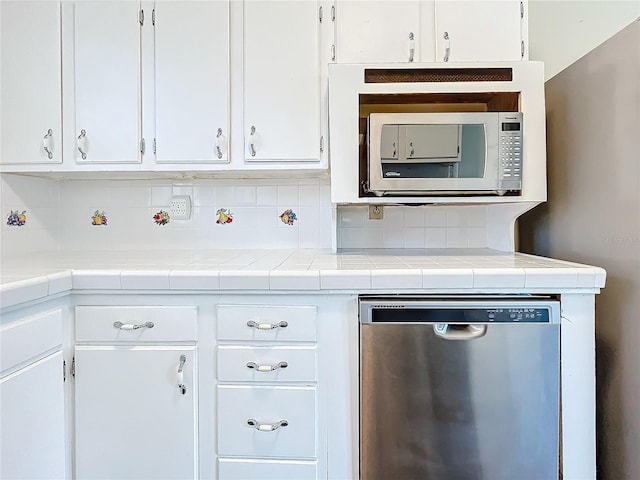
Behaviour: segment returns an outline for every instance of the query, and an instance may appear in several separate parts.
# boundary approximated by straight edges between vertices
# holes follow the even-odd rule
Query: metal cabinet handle
[[[413,157],[413,156],[415,152],[414,147],[412,142],[410,142],[409,145],[410,148],[409,157]]]
[[[443,60],[443,62],[447,62],[449,61],[451,48],[450,43],[450,39],[449,35],[447,31],[445,31],[443,35],[444,40],[446,41],[445,48],[445,52]]]
[[[446,340],[472,340],[484,336],[487,331],[487,325],[459,324],[437,323],[433,325],[433,330],[436,335]]]
[[[278,363],[273,365],[264,365],[258,364],[254,362],[249,362],[245,365],[250,369],[254,369],[259,372],[270,372],[279,369],[288,367],[288,362],[282,361]]]
[[[396,158],[397,154],[396,144],[394,141],[392,145],[393,149],[392,156],[394,158]]]
[[[256,153],[257,153],[255,145],[255,138],[256,130],[255,126],[251,126],[250,138],[249,143],[249,151],[252,157],[255,157]]]
[[[149,328],[149,329],[154,327],[154,323],[149,321],[144,323],[145,324],[124,324],[123,322],[117,321],[113,323],[114,327],[119,329],[122,330],[136,330],[142,328]]]
[[[415,44],[414,33],[410,31],[409,36],[409,62],[414,62]]]
[[[284,419],[274,423],[260,423],[255,419],[247,419],[247,425],[253,427],[259,431],[263,431],[267,432],[274,431],[281,427],[285,427],[289,425],[288,421]]]
[[[223,134],[222,128],[218,128],[217,132],[215,145],[216,153],[218,159],[222,159],[223,155],[223,150],[226,150],[226,138]]]
[[[43,148],[47,155],[48,159],[52,160],[53,156],[53,146],[52,142],[53,140],[52,136],[53,134],[52,129],[48,129],[48,130],[44,137],[43,138]]]
[[[80,153],[83,160],[87,159],[86,137],[87,132],[83,128],[80,132],[80,134],[77,138],[77,148]]]
[[[178,388],[182,395],[186,395],[186,387],[184,384],[184,374],[183,369],[186,362],[186,356],[182,353],[179,358],[180,361],[177,372],[177,380]]]
[[[271,330],[277,328],[285,328],[288,326],[288,322],[284,321],[281,321],[275,324],[267,323],[258,323],[253,320],[247,321],[247,326],[250,327],[255,328],[259,330]]]

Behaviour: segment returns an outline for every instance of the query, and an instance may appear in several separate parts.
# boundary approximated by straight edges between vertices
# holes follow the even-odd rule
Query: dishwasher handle
[[[484,336],[487,331],[487,325],[463,324],[435,323],[433,326],[433,330],[436,335],[446,340],[472,340]]]

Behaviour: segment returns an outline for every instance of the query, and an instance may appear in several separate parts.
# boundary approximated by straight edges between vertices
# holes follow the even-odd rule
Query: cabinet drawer
[[[218,386],[218,455],[293,458],[316,458],[316,387],[244,386]],[[268,425],[274,426],[283,421],[288,424],[271,430]],[[255,426],[249,425],[249,420],[254,420]]]
[[[54,349],[62,345],[62,309],[58,309],[27,317],[4,325],[0,329],[0,371],[5,372]]]
[[[224,346],[218,346],[217,364],[218,380],[223,381],[279,382],[300,382],[305,381],[316,382],[316,346],[284,346],[264,347]]]
[[[219,480],[244,480],[251,479],[272,480],[281,480],[285,479],[298,480],[317,480],[317,463],[312,461],[271,460],[257,459],[225,459],[223,458],[218,460],[218,476]]]
[[[313,306],[270,306],[248,305],[218,305],[217,310],[218,340],[279,341],[317,341],[316,324],[317,308]]]
[[[197,340],[197,307],[193,306],[79,306],[75,308],[76,341],[83,342],[143,342],[166,341],[192,341]]]

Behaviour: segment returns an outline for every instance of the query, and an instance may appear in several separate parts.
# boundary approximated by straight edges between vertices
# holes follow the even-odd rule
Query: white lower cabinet
[[[77,478],[142,479],[177,479],[198,478],[198,419],[197,352],[195,326],[196,307],[155,307],[76,307],[75,388],[75,461]],[[182,339],[179,345],[171,343],[172,334],[181,329],[190,333],[191,340]]]
[[[319,441],[320,437],[318,412],[319,406],[317,363],[317,325],[318,307],[305,305],[217,305],[217,422],[218,480],[237,479],[275,479],[294,478],[298,480],[318,478]]]
[[[0,479],[64,479],[66,474],[65,439],[64,383],[62,341],[62,312],[60,308],[24,317],[18,314],[14,320],[5,321],[4,314],[0,318],[2,322],[0,329]]]

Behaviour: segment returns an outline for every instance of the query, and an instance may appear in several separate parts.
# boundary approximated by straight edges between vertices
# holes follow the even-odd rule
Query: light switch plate
[[[171,198],[170,209],[170,216],[172,220],[186,220],[190,219],[191,215],[191,200],[190,196],[186,195],[179,196],[174,196]]]

